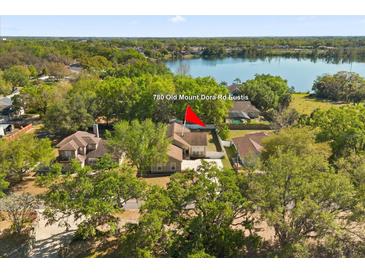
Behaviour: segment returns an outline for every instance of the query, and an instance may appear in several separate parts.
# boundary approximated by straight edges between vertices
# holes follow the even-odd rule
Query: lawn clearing
[[[167,184],[170,180],[170,176],[163,176],[159,177],[156,177],[144,178],[148,185],[155,185],[159,186],[163,188],[166,188],[167,186]]]
[[[251,133],[262,132],[270,132],[273,130],[230,130],[229,132],[229,136],[227,140],[232,140],[233,138],[240,137],[244,136]]]
[[[11,191],[14,193],[19,194],[23,194],[28,193],[31,195],[35,196],[43,194],[47,192],[48,190],[48,188],[42,187],[37,185],[34,177],[30,177],[28,178],[24,178],[22,182],[18,183],[12,187],[11,186]]]
[[[342,106],[347,104],[333,102],[324,100],[319,100],[312,97],[309,97],[309,95],[305,93],[301,94],[297,93],[292,95],[292,100],[289,106],[289,108],[293,108],[299,112],[301,114],[310,114],[316,109],[327,110],[332,107],[337,107]]]
[[[210,151],[217,151],[217,148],[216,141],[213,136],[212,133],[208,133],[207,139],[208,137],[208,143],[207,150]]]
[[[222,160],[223,167],[226,169],[232,169],[232,164],[231,166],[230,160],[229,160],[227,155],[225,155],[225,156]]]

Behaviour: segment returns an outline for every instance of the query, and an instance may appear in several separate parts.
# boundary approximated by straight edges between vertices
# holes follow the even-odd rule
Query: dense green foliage
[[[42,164],[47,165],[54,157],[54,155],[50,140],[46,139],[37,139],[31,134],[26,134],[13,141],[0,140],[0,172],[9,182],[19,182],[25,174],[41,163]]]
[[[362,105],[356,105],[354,106],[346,106],[338,108],[332,108],[326,111],[316,110],[306,121],[306,123],[314,128],[318,128],[317,139],[321,142],[326,141],[330,143],[335,157],[348,155],[352,152],[360,152],[365,150],[365,107]]]
[[[152,187],[147,195],[147,199],[141,210],[142,216],[138,225],[128,225],[126,234],[121,236],[120,255],[127,257],[192,257],[196,256],[211,257],[237,257],[253,255],[260,242],[253,229],[249,235],[245,236],[242,230],[235,227],[252,228],[252,222],[248,214],[252,205],[245,196],[245,188],[232,171],[221,171],[205,162],[197,172],[193,171],[173,175],[166,190],[156,187]]]
[[[239,90],[245,95],[248,96],[249,100],[258,108],[263,111],[268,111],[270,110],[279,111],[283,110],[288,107],[291,100],[291,94],[294,90],[288,86],[287,81],[283,79],[279,76],[275,76],[262,74],[263,75],[256,75],[254,79],[248,80],[239,86]]]
[[[11,84],[13,88],[17,87],[18,86],[24,86],[28,83],[30,75],[30,72],[28,68],[24,66],[17,65],[9,68],[5,70],[3,76],[4,80]]]
[[[130,199],[140,197],[145,187],[144,182],[136,178],[133,174],[133,170],[127,166],[117,167],[106,165],[101,167],[92,173],[90,167],[81,168],[78,163],[74,162],[70,173],[62,177],[61,181],[50,186],[50,191],[46,194],[44,198],[46,205],[45,213],[50,223],[56,222],[61,218],[67,216],[73,216],[76,221],[80,222],[77,233],[83,239],[95,237],[99,234],[116,232],[117,224],[117,219],[113,214],[123,210],[123,205]]]
[[[329,162],[330,148],[327,143],[316,143],[314,132],[307,128],[284,129],[264,141],[265,153],[256,166],[249,168],[245,174],[239,175],[230,171],[221,171],[207,163],[203,164],[198,171],[188,171],[173,175],[166,189],[151,187],[144,198],[145,202],[140,211],[142,215],[138,224],[130,224],[126,226],[126,232],[121,233],[118,255],[125,257],[247,257],[254,256],[305,257],[364,256],[364,251],[361,247],[363,239],[364,188],[358,184],[363,171],[354,163],[360,159],[355,157],[350,164],[340,160],[335,167]],[[341,239],[352,242],[354,248],[340,243]],[[258,228],[265,226],[263,237]],[[358,237],[350,237],[351,233],[355,233]],[[361,163],[365,162],[362,156]]]
[[[155,124],[150,120],[146,120],[140,123],[138,120],[133,120],[130,124],[126,121],[118,122],[114,127],[114,132],[110,134],[108,140],[109,146],[113,149],[115,154],[119,157],[123,156],[127,157],[138,170],[141,175],[149,171],[150,167],[155,163],[164,163],[167,159],[167,149],[170,141],[167,138],[167,126],[161,123]]]
[[[356,73],[350,72],[339,72],[333,75],[327,75],[319,76],[314,83],[312,88],[317,98],[326,99],[335,101],[352,102],[359,102],[365,100],[365,79]]]
[[[340,227],[337,221],[341,213],[347,212],[354,204],[355,189],[348,177],[336,172],[327,161],[328,151],[325,145],[315,143],[314,135],[305,129],[286,130],[265,140],[265,158],[260,169],[263,173],[251,175],[249,179],[254,203],[260,210],[261,217],[265,220],[274,228],[277,241],[277,253],[281,256],[308,256],[308,240],[319,241],[325,237],[339,232]]]

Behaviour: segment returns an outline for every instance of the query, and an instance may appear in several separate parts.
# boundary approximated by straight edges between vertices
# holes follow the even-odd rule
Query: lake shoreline
[[[314,81],[317,77],[327,73],[328,74],[336,73],[339,71],[351,71],[356,72],[365,77],[365,63],[356,62],[348,63],[338,63],[334,64],[322,59],[313,60],[308,58],[278,57],[270,57],[258,58],[255,59],[229,57],[214,59],[197,58],[183,59],[173,59],[168,61],[164,61],[165,65],[175,74],[177,74],[180,66],[185,66],[186,74],[196,77],[202,77],[211,76],[219,82],[224,82],[230,85],[237,78],[244,81],[254,78],[255,74],[269,74],[282,77],[288,81],[289,86],[293,86],[297,92],[301,93],[310,92]]]

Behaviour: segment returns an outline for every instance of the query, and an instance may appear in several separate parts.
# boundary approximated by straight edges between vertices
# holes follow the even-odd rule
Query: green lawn
[[[229,133],[229,138],[228,136],[227,140],[232,140],[232,138],[245,136],[247,134],[257,132],[271,132],[271,130],[230,130]]]
[[[224,167],[224,168],[231,169],[232,169],[232,166],[230,160],[231,158],[236,156],[236,152],[233,146],[229,147],[227,147],[225,148],[226,152],[226,154],[225,158],[222,159],[222,163]]]
[[[229,159],[225,156],[222,160],[223,167],[226,169],[232,169],[232,166]]]
[[[293,108],[299,112],[301,114],[311,114],[314,110],[318,108],[322,110],[326,110],[332,107],[338,107],[346,104],[340,104],[332,102],[308,97],[308,94],[302,94],[296,93],[298,94],[293,94],[292,98],[292,102],[290,104],[289,108]]]
[[[217,147],[214,139],[212,134],[210,133],[208,133],[208,143],[207,150],[210,151],[217,151]]]

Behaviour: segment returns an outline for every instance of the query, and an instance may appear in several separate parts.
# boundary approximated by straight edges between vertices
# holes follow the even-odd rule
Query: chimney
[[[93,132],[96,137],[99,138],[99,131],[98,124],[93,124]]]

